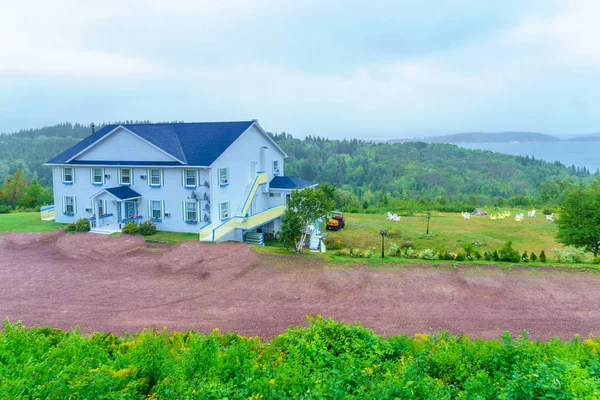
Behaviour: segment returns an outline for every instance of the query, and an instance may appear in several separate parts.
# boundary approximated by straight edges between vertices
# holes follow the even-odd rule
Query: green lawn
[[[164,231],[157,231],[157,233],[153,235],[148,236],[144,236],[145,239],[149,241],[167,242],[172,243],[180,243],[184,241],[191,241],[189,240],[198,241],[199,239],[199,235],[194,233],[170,232]]]
[[[546,221],[543,215],[536,218],[527,218],[521,223],[514,221],[514,215],[519,212],[526,212],[526,210],[511,210],[511,217],[501,220],[494,221],[487,217],[471,216],[471,220],[464,220],[460,213],[432,213],[430,221],[430,237],[425,236],[427,224],[425,216],[414,216],[402,217],[401,221],[397,223],[388,221],[385,215],[370,214],[345,214],[346,220],[346,228],[342,231],[326,231],[329,240],[340,240],[343,246],[349,248],[355,247],[363,250],[367,249],[378,252],[381,248],[381,229],[387,230],[386,249],[393,243],[401,244],[405,241],[412,240],[416,250],[430,249],[444,249],[451,252],[455,252],[461,249],[464,244],[482,243],[482,247],[478,248],[480,252],[497,249],[509,240],[513,242],[513,246],[521,252],[525,251],[539,253],[542,249],[549,255],[552,248],[563,247],[555,241],[556,226],[553,222]]]
[[[0,214],[0,232],[8,232],[12,231],[19,232],[48,232],[65,225],[51,221],[41,221],[39,212],[21,212],[19,213]]]

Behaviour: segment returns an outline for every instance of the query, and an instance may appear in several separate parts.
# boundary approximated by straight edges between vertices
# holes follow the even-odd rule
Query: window
[[[64,214],[70,215],[74,215],[75,211],[75,200],[74,196],[65,196],[64,199]]]
[[[269,195],[271,197],[281,197],[281,193],[277,192],[270,192]]]
[[[161,201],[152,200],[151,203],[151,208],[150,212],[152,221],[153,220],[161,220],[162,218],[162,208]]]
[[[97,201],[98,207],[98,212],[99,216],[103,216],[106,212],[106,210],[104,208],[104,202],[103,200],[99,200]]]
[[[73,168],[71,167],[64,167],[63,170],[63,183],[68,183],[72,184],[74,179],[73,180],[74,176]]]
[[[195,187],[196,185],[196,171],[194,170],[185,170],[185,186],[188,187]]]
[[[225,186],[229,184],[229,168],[222,168],[218,170],[219,178],[219,185],[221,186]]]
[[[127,219],[135,217],[137,214],[137,202],[125,202],[125,214],[126,212],[125,218],[127,218]]]
[[[276,160],[274,161],[273,162],[273,174],[275,175],[279,175],[280,171],[279,170],[279,162],[280,161]]]
[[[189,222],[197,222],[198,218],[197,217],[197,203],[195,202],[186,202],[186,209],[185,207],[186,215],[186,221]]]
[[[149,180],[151,186],[161,186],[161,170],[159,169],[150,169]]]
[[[97,185],[101,185],[103,182],[103,169],[101,168],[92,168],[92,184]]]
[[[123,185],[130,185],[131,183],[131,178],[132,172],[130,168],[123,168],[121,169],[120,180],[120,184]]]
[[[220,216],[221,220],[224,220],[229,218],[229,202],[223,202],[225,203],[220,203]]]

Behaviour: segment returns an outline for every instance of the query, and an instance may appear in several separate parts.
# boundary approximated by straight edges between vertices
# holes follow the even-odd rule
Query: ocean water
[[[593,173],[600,168],[600,142],[579,142],[559,141],[557,142],[538,142],[516,143],[467,143],[458,145],[465,148],[487,150],[514,155],[528,156],[532,156],[539,159],[551,162],[559,161],[567,166],[575,165],[579,167],[585,166]]]

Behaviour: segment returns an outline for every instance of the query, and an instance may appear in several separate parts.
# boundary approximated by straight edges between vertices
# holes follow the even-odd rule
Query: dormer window
[[[62,182],[66,184],[72,184],[74,180],[74,172],[72,167],[64,167],[62,170]]]
[[[103,168],[92,168],[91,173],[92,184],[95,185],[102,185],[104,177]]]

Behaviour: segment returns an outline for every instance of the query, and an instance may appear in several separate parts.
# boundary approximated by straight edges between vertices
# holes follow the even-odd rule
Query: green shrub
[[[486,251],[484,254],[484,259],[487,261],[493,261],[494,259],[494,254],[490,251]]]
[[[420,258],[426,260],[433,260],[436,258],[436,254],[434,250],[432,249],[424,249],[420,254]]]
[[[518,251],[512,247],[512,242],[508,240],[498,251],[499,261],[518,263],[522,259]]]
[[[557,263],[581,263],[584,261],[585,253],[585,249],[583,248],[566,247],[562,249],[557,248],[551,249],[554,253],[554,258]]]
[[[401,247],[404,249],[412,248],[414,247],[413,242],[412,240],[406,240],[402,243]]]
[[[495,251],[492,254],[492,260],[495,261],[500,261],[500,258],[497,250],[493,250]]]
[[[85,218],[80,218],[76,223],[77,231],[80,232],[85,232],[90,231],[90,223],[89,219]]]
[[[410,248],[406,248],[404,253],[405,257],[411,259],[416,258],[416,252],[413,248],[409,247]]]
[[[592,263],[595,264],[600,264],[600,257],[595,257],[592,259]]]
[[[477,260],[481,260],[482,258],[482,256],[480,252],[478,251],[474,251],[473,253],[473,257]]]
[[[543,249],[540,253],[539,257],[539,261],[543,263],[544,263],[548,260],[547,259],[546,255]]]
[[[537,255],[533,252],[531,253],[529,258],[531,262],[536,262],[538,258]]]
[[[340,256],[349,256],[350,254],[350,250],[346,248],[342,248],[344,249],[340,249],[337,254]]]
[[[4,205],[0,204],[0,214],[6,214],[12,211],[12,207],[8,206],[9,205]]]
[[[388,251],[388,255],[393,256],[399,256],[401,253],[402,248],[395,243],[392,243]]]
[[[328,250],[339,250],[344,248],[344,245],[341,240],[337,239],[333,239],[335,240],[325,240],[325,243]]]
[[[134,235],[139,233],[139,229],[138,224],[134,221],[130,221],[125,224],[122,229],[122,233],[126,234],[130,234]]]
[[[138,226],[138,231],[141,235],[148,236],[156,234],[157,230],[156,225],[151,221],[147,221],[140,223]]]
[[[75,223],[69,223],[65,228],[65,232],[69,232],[69,233],[73,232],[77,232],[77,224]]]
[[[367,258],[367,259],[372,257],[373,253],[369,250],[366,250],[362,252],[361,255],[362,258]]]
[[[529,262],[529,257],[527,253],[527,251],[524,251],[522,255],[521,256],[521,261],[524,262]]]
[[[465,261],[466,259],[466,255],[463,251],[459,251],[456,255],[455,260],[458,261]]]

